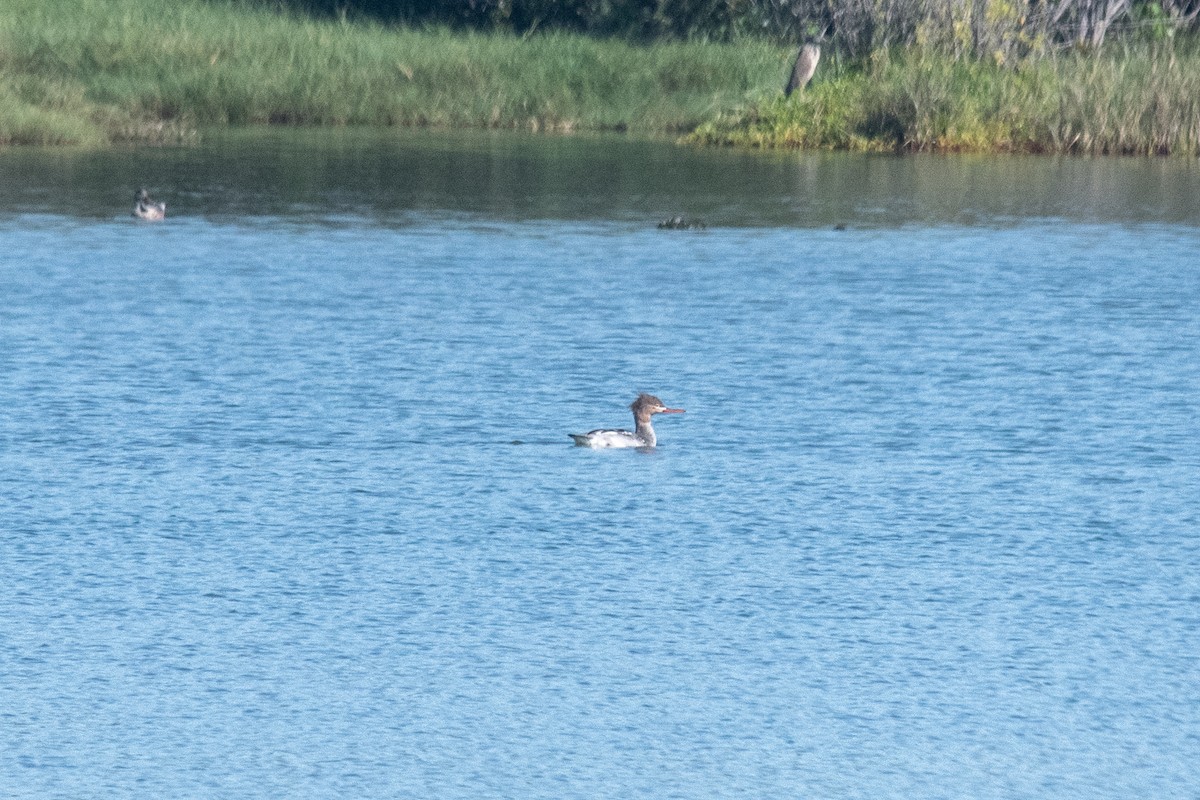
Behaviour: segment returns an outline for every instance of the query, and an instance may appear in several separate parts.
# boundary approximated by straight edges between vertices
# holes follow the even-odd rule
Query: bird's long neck
[[[651,423],[651,419],[652,415],[648,413],[639,413],[635,412],[635,434],[640,438],[645,441],[647,446],[652,447],[656,446],[656,436]]]

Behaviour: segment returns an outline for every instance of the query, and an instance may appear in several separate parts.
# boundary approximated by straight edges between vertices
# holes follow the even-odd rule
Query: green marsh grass
[[[204,126],[274,124],[525,128],[540,131],[603,130],[684,134],[687,142],[722,145],[900,151],[987,151],[1122,154],[1200,154],[1200,45],[1193,40],[1108,45],[1099,53],[1053,53],[1013,65],[958,59],[919,50],[876,54],[864,63],[845,64],[829,53],[809,88],[784,100],[781,89],[795,50],[752,39],[723,44],[667,41],[644,45],[565,34],[464,33],[307,18],[236,0],[0,0],[0,143],[104,145],[115,141],[162,142],[184,140]]]
[[[683,132],[777,82],[787,53],[761,41],[732,44],[666,43],[644,46],[563,34],[539,35],[523,39],[509,35],[392,28],[370,23],[311,19],[226,0],[7,0],[8,11],[0,18],[0,111],[14,110],[4,118],[27,120],[0,130],[8,141],[78,141],[167,138],[189,128],[225,124],[400,125],[526,128],[536,130],[610,129],[649,132]]]
[[[1068,52],[1026,62],[1013,67],[912,52],[877,58],[863,68],[830,69],[805,91],[786,99],[771,91],[700,126],[684,139],[694,143],[759,147],[821,148],[872,151],[1014,152],[1108,155],[1200,155],[1200,46],[1187,40],[1179,43],[1114,45],[1098,53]]]

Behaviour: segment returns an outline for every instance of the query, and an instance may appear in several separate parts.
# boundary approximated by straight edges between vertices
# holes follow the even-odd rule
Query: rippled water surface
[[[5,797],[468,798],[1194,798],[1200,789],[1200,172],[1190,162],[860,158],[695,151],[624,138],[298,133],[216,137],[195,148],[103,153],[0,151],[0,794]],[[659,419],[655,452],[575,449],[566,433],[632,424],[627,404],[645,390],[688,413]],[[168,202],[166,224],[138,224],[125,215],[141,183]],[[677,213],[704,218],[705,231],[658,231],[654,222]]]

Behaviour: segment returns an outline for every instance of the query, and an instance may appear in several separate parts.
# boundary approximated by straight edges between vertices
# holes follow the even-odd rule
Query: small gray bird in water
[[[810,81],[814,74],[820,58],[820,46],[814,42],[808,42],[802,46],[795,61],[790,78],[785,88],[785,97],[789,96],[797,89],[802,89]]]
[[[688,230],[695,229],[702,230],[707,227],[703,221],[694,219],[690,219],[680,216],[676,216],[662,221],[657,224],[658,229],[673,230]]]
[[[133,216],[145,220],[156,221],[165,219],[165,203],[156,203],[151,200],[146,190],[142,188],[135,193],[135,207],[133,212]]]

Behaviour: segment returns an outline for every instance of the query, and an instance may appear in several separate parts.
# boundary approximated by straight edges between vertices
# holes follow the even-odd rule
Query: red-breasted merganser
[[[657,397],[643,393],[630,406],[635,418],[635,430],[631,432],[623,429],[597,429],[584,434],[568,434],[575,442],[577,446],[603,448],[655,447],[657,439],[651,423],[652,415],[662,413],[684,413],[684,409],[668,408]]]
[[[143,220],[157,221],[165,219],[165,203],[156,203],[150,200],[149,196],[145,188],[141,188],[135,194],[135,208],[132,215]]]

